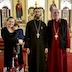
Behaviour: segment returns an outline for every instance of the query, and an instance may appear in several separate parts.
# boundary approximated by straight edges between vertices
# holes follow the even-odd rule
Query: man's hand
[[[48,51],[48,48],[45,48],[45,52],[47,55]]]
[[[27,48],[27,54],[30,54],[30,50],[31,49]]]
[[[67,47],[66,52],[70,52],[70,48],[68,48]]]

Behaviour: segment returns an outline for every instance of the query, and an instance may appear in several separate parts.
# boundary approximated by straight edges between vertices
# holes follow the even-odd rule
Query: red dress
[[[52,31],[52,45],[50,50],[49,48],[48,57],[48,72],[67,72],[67,57],[66,50],[61,49],[59,44],[60,42],[60,33],[58,31],[58,36],[57,41],[54,36],[55,36],[55,31],[53,26]],[[53,25],[54,26],[55,24],[56,33],[59,27],[59,21],[57,22],[55,21]]]

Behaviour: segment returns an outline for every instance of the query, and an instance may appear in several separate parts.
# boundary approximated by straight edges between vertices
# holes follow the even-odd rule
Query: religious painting
[[[54,18],[52,13],[55,8],[57,8],[57,7],[54,0],[53,0],[51,5],[50,6],[51,18],[53,19]]]
[[[56,6],[55,2],[54,0],[50,6],[50,11],[52,14],[53,10],[54,8],[55,10]]]
[[[40,17],[43,22],[45,18],[45,10],[41,7],[39,7],[41,11],[41,17]]]
[[[18,22],[22,22],[22,18],[21,18],[23,15],[22,2],[21,4],[20,0],[18,0],[17,4],[16,5],[16,17]]]
[[[28,21],[32,20],[34,17],[34,11],[33,13],[34,7],[30,7],[28,10]]]
[[[69,8],[65,7],[64,9],[63,7],[62,14],[62,18],[67,20],[69,26],[70,28],[70,12]]]

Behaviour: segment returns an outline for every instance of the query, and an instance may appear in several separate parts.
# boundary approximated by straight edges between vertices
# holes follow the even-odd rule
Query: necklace
[[[59,28],[59,26],[56,32],[55,23],[53,23],[54,30],[55,34],[54,36],[57,41],[58,36]]]
[[[39,23],[38,29],[35,21],[34,19],[34,24],[37,32],[36,35],[37,38],[41,37],[40,36],[40,32],[39,34],[40,30],[41,22],[40,20]]]

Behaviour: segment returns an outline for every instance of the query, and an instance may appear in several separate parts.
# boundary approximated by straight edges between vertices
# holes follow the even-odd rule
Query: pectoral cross
[[[58,35],[58,34],[54,34],[56,35],[54,36],[57,41]]]
[[[40,34],[38,33],[36,35],[38,39],[40,36]]]

